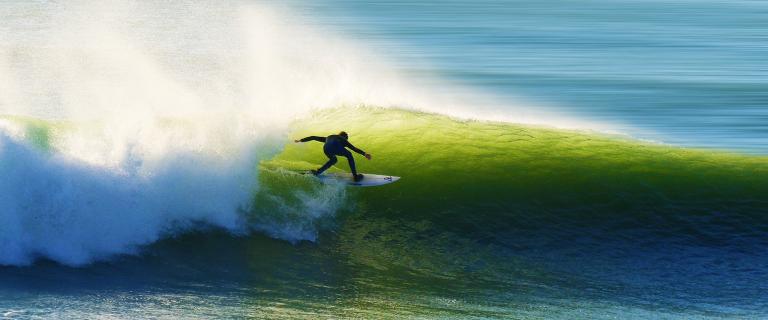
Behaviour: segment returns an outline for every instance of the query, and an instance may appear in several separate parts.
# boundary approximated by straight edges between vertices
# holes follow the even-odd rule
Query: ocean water
[[[436,4],[431,1],[395,1],[377,2],[340,0],[313,2],[304,6],[315,19],[363,41],[375,44],[376,48],[416,77],[425,74],[436,75],[491,94],[502,99],[526,99],[531,109],[548,110],[613,124],[635,137],[679,145],[725,149],[762,154],[766,154],[766,85],[768,5],[762,1],[568,1],[549,2],[516,0],[447,1]]]
[[[401,318],[536,319],[753,319],[768,318],[768,124],[768,4],[762,1],[394,1],[325,1],[118,1],[0,1],[0,185],[0,319],[170,318],[233,319]],[[370,189],[323,183],[295,172],[318,167],[324,160],[320,143],[291,143],[302,136],[329,134],[346,129],[353,144],[373,154],[373,160],[356,159],[361,171],[402,176],[395,184]],[[347,171],[342,160],[331,171]]]

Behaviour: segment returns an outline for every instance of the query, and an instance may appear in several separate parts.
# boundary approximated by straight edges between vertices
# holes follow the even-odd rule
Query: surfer
[[[369,160],[371,159],[371,155],[353,146],[348,140],[348,134],[342,130],[339,134],[325,137],[314,136],[310,136],[299,140],[295,140],[295,143],[311,141],[318,141],[324,143],[323,150],[325,154],[329,159],[322,167],[317,170],[311,170],[311,173],[315,175],[319,175],[337,162],[337,156],[343,156],[348,159],[349,165],[355,181],[359,181],[363,179],[363,175],[357,173],[354,160],[352,153],[345,148],[348,148],[364,156]]]

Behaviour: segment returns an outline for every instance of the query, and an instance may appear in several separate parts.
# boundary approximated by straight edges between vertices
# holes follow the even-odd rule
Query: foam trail
[[[276,238],[283,239],[295,243],[301,241],[316,241],[318,237],[318,232],[334,218],[336,213],[345,202],[347,196],[345,191],[346,185],[341,183],[333,184],[323,184],[323,185],[313,191],[295,191],[281,196],[270,194],[270,190],[261,190],[266,197],[259,203],[259,207],[255,209],[258,214],[252,220],[252,228]]]

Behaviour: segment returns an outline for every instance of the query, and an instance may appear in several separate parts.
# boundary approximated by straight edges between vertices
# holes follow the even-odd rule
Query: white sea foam
[[[252,160],[245,157],[216,158],[209,155],[191,152],[170,152],[148,168],[142,161],[129,161],[121,165],[120,170],[87,164],[61,154],[50,155],[34,149],[4,134],[0,134],[0,169],[3,173],[0,188],[0,264],[24,265],[41,256],[72,265],[78,265],[113,254],[134,252],[137,246],[152,242],[165,235],[186,230],[198,223],[210,224],[235,231],[244,228],[239,213],[252,190],[251,183]],[[129,156],[141,159],[140,150],[130,150]]]

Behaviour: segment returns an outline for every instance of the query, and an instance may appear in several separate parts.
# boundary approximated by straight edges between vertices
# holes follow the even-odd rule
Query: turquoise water
[[[768,71],[768,4],[761,1],[566,1],[550,2],[515,0],[505,1],[451,1],[435,3],[430,1],[318,1],[296,4],[312,18],[364,41],[374,43],[376,48],[418,77],[424,74],[436,74],[502,97],[522,97],[538,103],[537,108],[544,108],[622,125],[622,132],[638,137],[680,145],[716,148],[763,154],[768,152],[767,97]]]
[[[0,2],[0,144],[0,319],[68,318],[351,319],[755,319],[768,317],[768,158],[767,93],[768,4],[758,1],[571,1],[376,2],[328,1],[252,2]],[[318,182],[294,171],[314,168],[325,160],[319,143],[293,144],[295,138],[341,131],[349,131],[352,143],[373,154],[373,160],[357,159],[360,171],[401,176],[401,181],[377,188],[351,188]],[[332,171],[349,170],[342,160]]]

